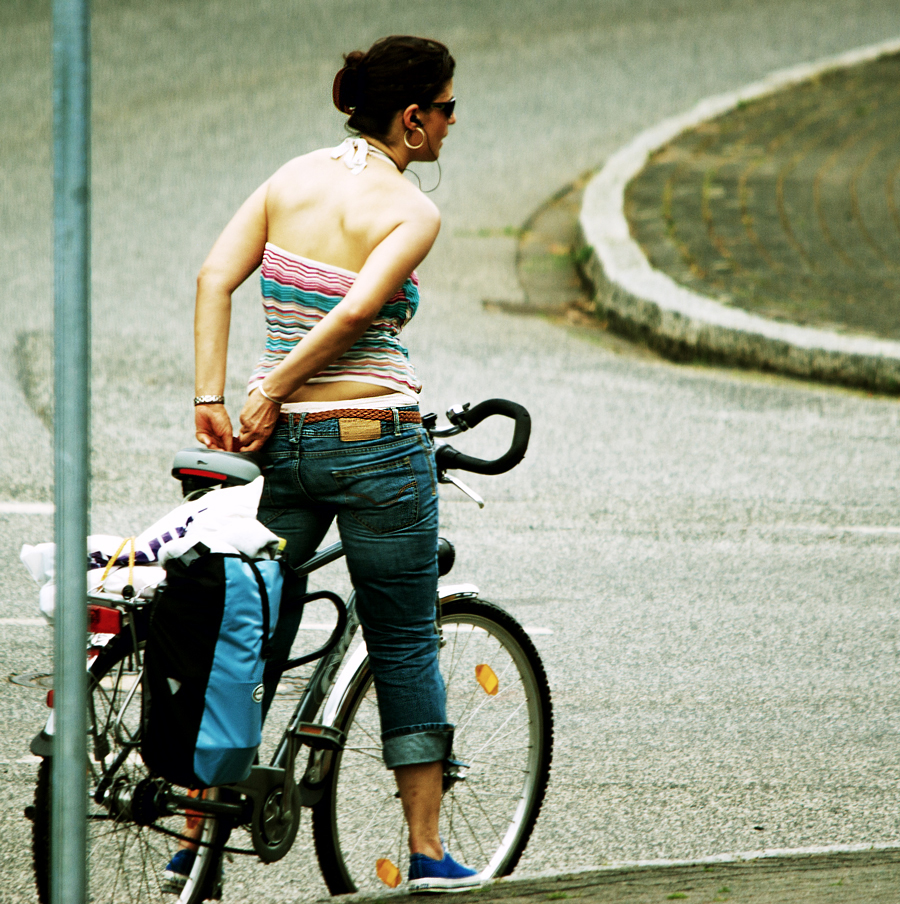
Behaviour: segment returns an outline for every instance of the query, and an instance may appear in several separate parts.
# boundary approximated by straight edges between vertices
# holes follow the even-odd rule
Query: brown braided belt
[[[394,420],[394,409],[368,409],[346,408],[314,412],[306,412],[302,416],[304,424],[315,423],[330,419],[351,418],[368,420],[389,421]],[[421,414],[417,411],[399,410],[397,414],[400,422],[418,424],[422,422]],[[302,415],[293,413],[289,414],[281,413],[278,421],[283,423],[299,419]]]

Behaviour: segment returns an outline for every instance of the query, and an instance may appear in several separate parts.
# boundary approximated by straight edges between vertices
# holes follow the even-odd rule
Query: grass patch
[[[525,231],[522,227],[508,226],[493,228],[484,228],[473,230],[462,229],[455,232],[456,237],[467,238],[520,238]]]
[[[583,245],[572,251],[572,259],[577,268],[583,268],[586,266],[594,252],[592,245]]]

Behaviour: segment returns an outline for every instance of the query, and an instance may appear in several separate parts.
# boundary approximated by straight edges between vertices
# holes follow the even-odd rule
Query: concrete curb
[[[596,309],[613,330],[643,341],[665,355],[677,359],[704,358],[884,392],[900,393],[900,342],[844,334],[773,321],[725,305],[680,286],[667,275],[653,268],[631,235],[624,211],[625,186],[644,168],[650,154],[682,132],[735,108],[741,103],[771,94],[829,71],[854,66],[900,50],[900,39],[894,39],[775,73],[739,90],[705,99],[687,113],[666,120],[644,132],[610,158],[586,188],[579,221],[582,268],[593,287]]]
[[[640,904],[687,896],[674,891],[680,888],[692,889],[691,899],[722,900],[722,883],[733,884],[739,899],[764,904],[780,904],[786,900],[833,901],[843,904],[870,904],[874,901],[893,903],[900,863],[900,847],[889,844],[868,845],[859,844],[843,846],[818,846],[801,849],[767,850],[692,860],[656,860],[623,862],[571,871],[548,870],[492,880],[458,900],[508,902],[543,904],[547,901],[579,898],[586,904]],[[344,896],[347,904],[376,904],[380,902],[413,900],[413,895],[403,886],[395,890]],[[847,884],[837,898],[830,889]]]
[[[517,881],[527,881],[554,878],[565,875],[575,877],[585,874],[601,874],[607,872],[653,868],[660,869],[679,867],[708,866],[722,864],[744,863],[774,859],[786,860],[806,858],[816,856],[867,853],[900,853],[900,845],[893,843],[856,843],[843,845],[813,845],[800,848],[772,848],[719,854],[693,859],[655,859],[613,862],[608,864],[591,866],[569,871],[547,870],[513,877],[503,880],[509,883]]]

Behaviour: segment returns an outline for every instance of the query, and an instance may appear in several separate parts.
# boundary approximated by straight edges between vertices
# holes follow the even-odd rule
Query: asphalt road
[[[443,531],[458,544],[457,579],[474,581],[524,622],[553,632],[536,636],[555,690],[558,738],[551,792],[521,871],[571,870],[618,861],[699,857],[733,851],[900,841],[900,706],[896,584],[900,567],[900,410],[894,400],[725,370],[671,365],[589,334],[483,307],[483,300],[517,301],[514,231],[540,203],[648,125],[776,69],[898,35],[900,15],[894,0],[600,0],[388,3],[363,0],[145,3],[94,2],[94,469],[92,525],[96,532],[133,533],[178,502],[168,468],[174,450],[191,442],[191,312],[194,274],[217,234],[239,202],[279,164],[298,152],[340,142],[343,125],[328,92],[342,53],[391,32],[427,33],[447,40],[458,59],[459,123],[444,146],[442,182],[432,196],[445,213],[441,239],[421,272],[425,303],[407,337],[432,410],[493,395],[513,398],[529,407],[536,427],[529,459],[508,477],[470,481],[489,500],[485,512],[447,493]],[[0,676],[49,670],[50,631],[35,624],[37,592],[18,560],[20,544],[52,538],[51,518],[31,505],[52,500],[51,443],[45,420],[52,317],[49,4],[16,0],[0,7],[0,524]],[[34,772],[26,744],[46,714],[42,691],[1,682],[5,730],[0,737],[1,902],[33,901],[25,819]],[[281,901],[324,892],[305,843],[280,867],[231,872],[229,900]],[[261,341],[255,283],[238,295],[228,393],[234,403]],[[438,180],[433,168],[421,168],[425,189]]]

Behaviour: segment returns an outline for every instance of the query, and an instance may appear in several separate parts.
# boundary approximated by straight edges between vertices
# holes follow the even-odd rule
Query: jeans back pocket
[[[419,516],[419,491],[415,472],[409,455],[353,468],[332,471],[332,476],[342,497],[343,503],[355,519],[364,526],[375,533],[389,533],[407,528],[416,523]]]

